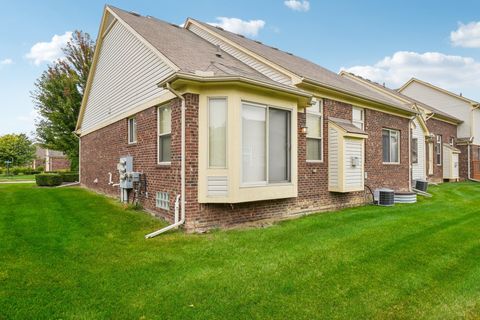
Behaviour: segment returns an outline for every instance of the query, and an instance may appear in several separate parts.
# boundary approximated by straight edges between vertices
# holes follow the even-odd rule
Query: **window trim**
[[[400,130],[387,128],[382,128],[382,149],[383,147],[383,131],[385,130],[389,132],[389,139],[390,137],[390,133],[393,132],[397,132],[398,134],[398,161],[396,162],[391,162],[393,161],[387,162],[383,161],[383,148],[382,151],[382,164],[387,165],[398,165],[402,163],[400,161],[401,157],[401,153],[400,155],[401,147],[401,134]],[[391,146],[389,145],[390,160],[392,158],[391,154],[392,152]]]
[[[265,181],[249,182],[244,182],[243,179],[243,126],[242,122],[240,124],[240,182],[240,188],[263,187],[270,187],[290,185],[293,185],[292,176],[292,157],[294,156],[292,147],[293,131],[292,129],[294,124],[292,114],[295,110],[289,107],[285,107],[260,103],[242,99],[240,102],[240,120],[243,121],[242,114],[244,104],[263,108],[265,111],[265,153]],[[269,108],[283,110],[290,112],[290,124],[289,129],[290,138],[288,168],[289,181],[275,182],[269,182],[269,116],[268,112]]]
[[[136,116],[132,116],[132,117],[127,118],[127,141],[129,145],[136,144],[138,139],[137,126]],[[132,140],[131,131],[132,126],[131,121],[132,121],[135,132],[135,140]]]
[[[228,120],[229,116],[228,107],[228,96],[208,96],[207,99],[207,169],[228,169],[228,146],[229,148],[228,139],[228,125],[229,121]],[[210,125],[210,99],[224,99],[226,104],[225,135],[225,166],[210,166],[210,139],[209,135]]]
[[[352,124],[355,125],[355,123],[360,123],[361,125],[361,130],[365,130],[365,109],[360,107],[352,106]],[[356,120],[353,118],[354,112],[353,114],[353,110],[359,110],[361,113],[361,120]]]
[[[305,158],[307,163],[323,163],[324,161],[324,111],[323,113],[324,107],[324,103],[323,99],[317,98],[316,101],[318,101],[320,104],[319,108],[319,112],[313,111],[312,112],[310,108],[306,108],[305,119],[305,123],[306,125],[307,121],[308,114],[312,115],[317,116],[320,118],[320,137],[309,137],[308,132],[308,128],[307,126],[306,143],[305,147],[306,149],[306,158]],[[308,143],[308,139],[312,139],[321,140],[320,144],[321,148],[320,153],[320,159],[308,159],[308,152],[307,147]]]
[[[167,103],[168,104],[161,105],[157,107],[157,155],[156,153],[157,160],[157,164],[160,165],[171,165],[171,161],[160,161],[160,137],[162,136],[169,135],[171,136],[171,125],[170,128],[170,132],[166,133],[160,134],[160,109],[165,108],[170,108],[171,110],[171,106]],[[170,119],[170,123],[171,121],[173,119]]]

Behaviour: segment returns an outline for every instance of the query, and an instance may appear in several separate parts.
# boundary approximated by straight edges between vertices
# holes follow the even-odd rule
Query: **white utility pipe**
[[[111,185],[115,184],[114,183],[112,179],[112,173],[110,172],[108,172],[109,178],[109,183],[107,184]]]
[[[411,156],[412,151],[411,147],[412,131],[413,120],[417,117],[415,116],[409,119],[408,142],[409,153],[408,151],[409,159],[409,184],[409,190],[411,193],[412,189],[412,184],[413,168]],[[418,158],[418,153],[417,156]]]
[[[181,225],[185,222],[185,216],[183,212],[180,220],[178,220],[179,214],[178,215],[179,207],[179,203],[180,195],[177,195],[175,203],[175,221],[173,224],[159,230],[158,230],[146,235],[145,236],[146,239],[155,237],[156,236],[169,230],[174,229]]]
[[[179,93],[172,88],[167,81],[165,88],[171,92],[181,100],[181,193],[180,198],[181,220],[169,226],[157,231],[151,233],[145,236],[145,238],[151,238],[171,229],[175,228],[181,225],[185,222],[185,209],[186,181],[185,173],[186,169],[185,151],[186,137],[186,105],[185,98]],[[178,212],[176,215],[178,216]],[[178,201],[178,195],[177,198]]]
[[[471,168],[471,164],[470,160],[471,162],[470,152],[471,148],[470,150],[470,144],[468,144],[467,147],[467,159],[468,165],[467,163],[468,173],[468,178],[470,181],[471,177],[471,171],[470,173]]]

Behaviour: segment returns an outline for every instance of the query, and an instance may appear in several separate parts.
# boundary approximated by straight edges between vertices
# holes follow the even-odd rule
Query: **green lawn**
[[[312,216],[284,222],[266,229],[219,231],[203,235],[189,235],[174,231],[150,240],[144,240],[143,235],[163,225],[142,212],[125,210],[111,200],[78,188],[47,189],[26,185],[0,185],[0,319],[211,319],[288,319],[347,318],[354,319],[419,318],[442,319],[465,318],[480,319],[480,184],[460,183],[432,187],[433,199],[423,199],[417,204],[384,208],[371,206]]]
[[[18,181],[22,180],[29,181],[34,181],[35,179],[35,175],[25,175],[21,174],[17,175],[11,175],[7,176],[6,174],[0,174],[0,182],[13,181]]]

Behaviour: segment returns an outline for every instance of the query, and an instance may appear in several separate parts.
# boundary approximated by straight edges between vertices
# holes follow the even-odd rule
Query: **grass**
[[[15,181],[34,181],[35,179],[35,175],[26,175],[22,174],[16,175],[12,175],[0,174],[0,182]]]
[[[203,235],[188,235],[176,231],[145,241],[143,235],[162,226],[160,222],[138,211],[126,210],[111,200],[78,188],[49,189],[25,185],[0,185],[0,319],[106,319],[251,319],[275,319],[280,318],[313,319],[323,318],[378,319],[392,318],[397,319],[423,318],[427,319],[480,318],[480,217],[479,200],[480,184],[460,183],[432,187],[433,199],[421,199],[417,205],[399,205],[389,208],[370,206],[311,216],[286,222],[264,229],[218,231]]]

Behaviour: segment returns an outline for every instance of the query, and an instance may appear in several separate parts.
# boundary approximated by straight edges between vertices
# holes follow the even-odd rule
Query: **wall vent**
[[[207,196],[210,197],[227,197],[228,195],[228,177],[226,176],[208,176],[207,179]]]

